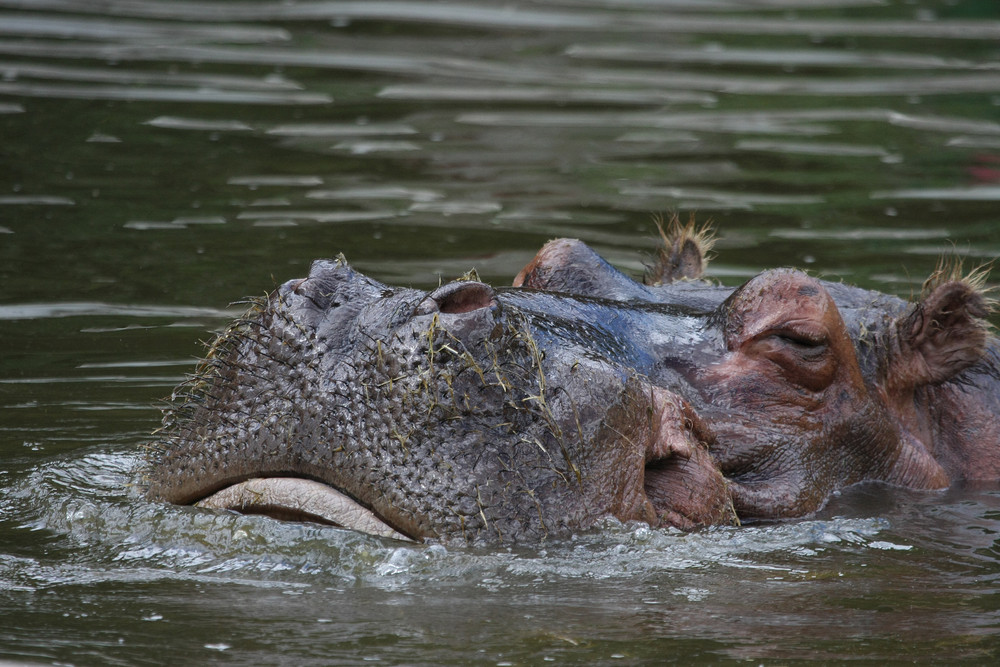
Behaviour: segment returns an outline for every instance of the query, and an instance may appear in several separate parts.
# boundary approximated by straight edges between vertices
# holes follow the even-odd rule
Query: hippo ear
[[[663,243],[658,251],[653,265],[648,267],[643,282],[648,285],[658,285],[671,283],[680,280],[694,280],[703,276],[708,260],[708,254],[715,242],[714,234],[709,225],[698,228],[692,215],[687,224],[683,224],[675,214],[666,225],[661,219],[655,220]]]
[[[988,339],[988,325],[985,319],[989,313],[989,302],[983,295],[980,284],[974,279],[952,279],[934,283],[930,280],[925,289],[925,296],[907,312],[894,322],[894,342],[890,344],[890,356],[886,379],[889,391],[912,389],[924,384],[937,384],[947,381],[978,361],[983,357]]]

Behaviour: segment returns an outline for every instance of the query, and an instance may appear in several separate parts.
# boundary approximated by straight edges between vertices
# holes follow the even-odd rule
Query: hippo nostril
[[[438,302],[440,311],[444,313],[463,313],[490,307],[496,304],[494,290],[486,284],[477,282],[465,282],[463,283],[454,283],[453,288],[440,295],[436,294],[431,296]]]
[[[434,311],[449,314],[455,314],[466,313],[485,308],[494,308],[498,305],[495,292],[491,286],[475,281],[463,281],[450,283],[439,288],[431,293],[417,308],[417,314],[428,314]]]

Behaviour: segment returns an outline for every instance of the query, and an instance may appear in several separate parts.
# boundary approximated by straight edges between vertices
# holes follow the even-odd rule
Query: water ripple
[[[668,34],[704,33],[750,35],[803,35],[811,37],[892,37],[962,39],[994,39],[1000,37],[1000,22],[984,20],[949,20],[945,21],[865,19],[801,19],[787,14],[764,18],[749,16],[732,17],[676,11],[664,12],[661,7],[644,5],[621,8],[602,6],[603,12],[568,7],[563,11],[516,6],[488,7],[463,2],[418,3],[397,1],[331,2],[321,0],[312,2],[212,3],[175,2],[169,3],[133,0],[114,4],[112,12],[118,16],[194,21],[244,22],[253,21],[390,21],[494,29],[623,31]],[[104,6],[58,0],[42,0],[34,5],[83,12],[107,11]],[[736,10],[744,7],[731,4],[714,4],[714,10]],[[788,3],[787,8],[812,8],[812,4]],[[0,5],[22,6],[20,2],[7,0]]]
[[[144,122],[144,124],[154,127],[166,129],[191,130],[215,132],[230,131],[249,131],[254,128],[239,120],[216,120],[183,118],[171,116],[159,116]]]
[[[38,37],[111,41],[140,41],[145,43],[142,48],[148,49],[153,45],[150,40],[168,43],[203,41],[255,44],[289,41],[290,35],[286,30],[278,28],[238,27],[223,25],[199,25],[187,23],[142,22],[134,21],[86,19],[78,17],[64,17],[6,12],[0,24],[0,33],[20,37]],[[104,7],[95,4],[94,8],[103,11]],[[80,10],[85,5],[77,5],[73,9]]]
[[[239,311],[197,307],[175,306],[148,306],[133,304],[117,304],[94,302],[55,302],[49,303],[0,304],[0,321],[78,317],[115,316],[169,318],[233,318]]]
[[[182,84],[191,86],[271,91],[300,91],[302,86],[283,77],[274,75],[263,78],[244,76],[182,73],[174,72],[129,71],[119,68],[105,69],[46,65],[31,63],[0,62],[0,78],[9,83],[19,78],[80,81],[91,83],[114,83],[128,86],[147,85],[171,85]]]
[[[268,105],[307,105],[328,104],[333,99],[324,94],[226,90],[215,90],[200,88],[144,88],[131,85],[113,86],[83,86],[0,82],[0,94],[45,98],[68,99],[140,101],[197,103],[249,104]]]
[[[49,206],[71,206],[75,204],[74,200],[68,197],[52,195],[12,195],[8,196],[0,196],[0,206],[42,205]]]
[[[786,68],[791,67],[924,69],[934,70],[997,69],[1000,65],[994,62],[980,62],[925,54],[860,51],[847,51],[828,49],[798,49],[734,48],[712,43],[699,48],[669,48],[646,46],[574,44],[566,49],[565,54],[574,58],[644,63],[729,65],[744,67],[750,65]]]
[[[268,129],[266,133],[270,135],[285,137],[305,138],[358,137],[406,135],[416,134],[417,130],[410,125],[402,123],[309,123],[305,124],[288,124],[278,125]]]
[[[749,210],[763,206],[795,206],[821,204],[826,200],[819,195],[797,195],[737,192],[670,186],[626,186],[619,189],[621,194],[632,197],[664,198],[680,202],[679,206],[684,209],[704,210],[713,209],[740,209]]]
[[[975,186],[973,187],[939,188],[905,189],[881,191],[872,192],[872,199],[934,199],[956,201],[1000,201],[1000,186]]]
[[[886,149],[878,146],[867,146],[847,144],[825,143],[812,143],[760,140],[739,140],[735,147],[739,150],[773,152],[787,154],[816,155],[839,157],[872,157],[885,158],[891,155]]]
[[[557,104],[579,103],[643,105],[660,104],[710,104],[717,101],[714,95],[681,90],[598,89],[588,88],[563,89],[548,87],[507,86],[502,88],[490,87],[407,84],[384,87],[378,94],[380,98],[397,100],[446,101],[508,103],[534,103]],[[672,88],[683,87],[683,82],[672,82]]]

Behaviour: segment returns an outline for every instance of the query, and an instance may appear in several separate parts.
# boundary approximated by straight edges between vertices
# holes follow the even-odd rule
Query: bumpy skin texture
[[[791,270],[768,271],[734,291],[697,281],[704,264],[704,237],[676,228],[646,286],[630,280],[577,240],[554,240],[517,276],[515,289],[496,290],[473,279],[448,284],[429,293],[389,287],[354,272],[343,260],[315,262],[307,279],[288,282],[220,336],[192,384],[175,397],[147,475],[149,497],[188,504],[248,478],[299,477],[322,482],[357,500],[397,531],[412,538],[484,543],[533,541],[586,529],[604,516],[686,528],[740,520],[802,516],[817,510],[836,489],[868,479],[921,488],[941,488],[962,477],[996,477],[1000,471],[997,343],[984,329],[985,302],[974,287],[959,280],[939,281],[920,304],[817,280]]]

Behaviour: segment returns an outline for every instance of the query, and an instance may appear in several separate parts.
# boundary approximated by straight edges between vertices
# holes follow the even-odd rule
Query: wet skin
[[[495,289],[473,279],[450,283],[428,293],[386,286],[353,271],[344,261],[316,261],[306,279],[288,282],[219,337],[192,385],[178,392],[147,472],[150,498],[326,522],[398,538],[484,543],[533,541],[587,529],[604,516],[682,527],[804,516],[818,510],[837,489],[869,479],[925,489],[943,488],[956,479],[999,475],[998,344],[985,330],[986,301],[970,281],[938,277],[918,304],[781,269],[764,272],[736,290],[703,283],[704,245],[692,229],[676,227],[648,286],[632,281],[578,241],[554,240],[518,275],[514,288]]]

